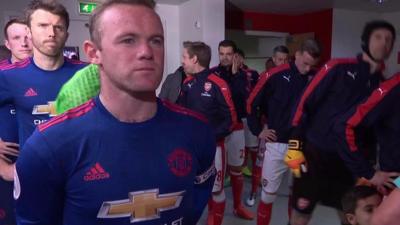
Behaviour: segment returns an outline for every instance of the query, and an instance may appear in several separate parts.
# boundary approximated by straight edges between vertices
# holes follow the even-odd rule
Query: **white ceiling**
[[[382,5],[375,2],[379,0],[228,0],[234,5],[241,9],[245,11],[255,12],[278,13],[296,14],[300,13],[316,11],[324,9],[333,8],[339,8],[357,10],[363,11],[386,12],[393,12],[400,11],[400,0],[386,0]]]

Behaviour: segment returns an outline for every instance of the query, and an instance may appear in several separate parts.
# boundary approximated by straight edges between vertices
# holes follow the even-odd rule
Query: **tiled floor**
[[[279,191],[279,196],[274,204],[273,213],[271,223],[271,225],[287,225],[288,221],[287,210],[288,192],[287,183],[288,182],[283,182]],[[310,225],[340,225],[340,222],[336,213],[336,211],[330,208],[322,206],[318,206],[316,210],[313,215],[313,218]],[[227,198],[227,202],[223,224],[224,225],[252,225],[256,224],[256,220],[250,221],[240,219],[234,216],[232,212],[232,195],[231,188],[229,187],[225,189]],[[250,187],[250,179],[245,177],[245,184],[243,200],[248,195]],[[198,224],[198,225],[202,225],[206,224],[207,209],[205,209],[202,217]],[[256,213],[257,204],[249,209]],[[283,179],[285,181],[288,179]]]

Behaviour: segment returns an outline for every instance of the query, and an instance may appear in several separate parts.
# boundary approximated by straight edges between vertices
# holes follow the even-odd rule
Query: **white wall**
[[[203,36],[202,41],[206,43],[211,47],[212,51],[212,57],[210,63],[211,67],[219,64],[218,51],[218,45],[221,40],[225,39],[225,0],[201,0],[202,5],[203,25]]]
[[[397,32],[396,37],[397,35],[396,41],[393,48],[393,51],[390,57],[387,61],[386,64],[387,70],[387,74],[392,75],[395,73],[400,72],[400,66],[397,62],[398,53],[400,50],[400,19],[400,12],[395,12],[397,13],[389,13],[383,14],[383,19],[387,20],[387,21],[392,23],[395,27]]]
[[[180,5],[180,43],[180,52],[182,49],[182,42],[187,41],[203,41],[211,47],[212,51],[212,57],[210,65],[213,66],[218,64],[218,43],[225,38],[225,4],[224,0],[190,0]]]
[[[159,14],[161,19],[163,23],[165,40],[165,56],[164,73],[163,80],[165,80],[167,74],[174,72],[180,65],[180,54],[179,35],[180,31],[179,22],[179,6],[177,5],[158,4],[156,8],[157,13]]]
[[[361,52],[361,34],[365,23],[374,19],[378,19],[382,16],[380,14],[372,12],[358,11],[339,9],[334,9],[333,12],[332,50],[331,55],[332,58],[339,57],[354,57],[357,53]]]

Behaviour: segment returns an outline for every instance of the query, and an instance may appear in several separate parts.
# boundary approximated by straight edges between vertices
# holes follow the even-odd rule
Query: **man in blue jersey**
[[[175,105],[157,99],[155,92],[161,81],[164,61],[164,38],[161,20],[154,10],[154,2],[139,0],[110,0],[98,7],[89,22],[91,40],[84,43],[84,49],[91,63],[98,65],[101,83],[99,96],[39,126],[22,148],[16,167],[15,189],[14,194],[17,201],[17,220],[20,225],[31,224],[50,225],[66,224],[70,225],[119,224],[196,224],[211,194],[215,170],[213,163],[216,147],[213,132],[203,116]]]
[[[32,46],[31,41],[28,37],[28,28],[24,20],[18,19],[12,19],[7,22],[4,28],[5,42],[5,46],[10,50],[11,54],[10,58],[0,61],[0,71],[5,69],[14,63],[19,62],[31,56],[32,54]],[[10,104],[0,108],[0,158],[8,162],[11,162],[11,159],[6,156],[17,156],[18,152],[17,150],[18,146],[18,135],[16,126],[15,110]]]
[[[32,54],[32,46],[31,41],[28,37],[28,28],[24,20],[18,19],[12,19],[7,22],[4,28],[5,42],[5,46],[10,50],[11,54],[10,58],[0,61],[0,70],[7,69],[11,64],[19,62],[31,56]],[[1,107],[0,112],[0,159],[10,162],[12,161],[6,156],[17,156],[18,152],[17,152],[16,148],[18,148],[18,135],[16,125],[15,113],[15,109],[10,105]]]
[[[31,41],[28,37],[28,28],[24,20],[17,19],[12,19],[4,26],[5,46],[10,50],[11,54],[10,58],[0,61],[0,71],[9,67],[12,63],[16,63],[25,59],[26,58],[31,56],[32,50],[32,46]],[[11,163],[15,161],[18,154],[18,135],[15,111],[14,107],[11,105],[5,105],[0,108],[0,158],[6,162]],[[6,181],[0,178],[0,225],[9,225],[16,224],[12,194],[13,187],[12,182]],[[7,171],[12,174],[12,170],[6,170],[9,169],[8,164],[3,163],[4,167],[0,166],[0,174],[7,174]]]
[[[19,144],[22,146],[26,140],[32,133],[37,125],[47,121],[54,113],[52,103],[55,99],[60,88],[75,72],[86,65],[81,62],[64,59],[62,51],[68,36],[69,15],[64,6],[57,3],[46,3],[36,0],[31,2],[26,13],[27,15],[27,23],[33,47],[33,58],[28,58],[5,69],[0,73],[0,106],[12,104],[18,112],[17,116],[19,139]],[[1,174],[4,179],[12,180],[12,166],[8,165],[7,173]],[[0,161],[0,167],[7,167],[3,161]]]

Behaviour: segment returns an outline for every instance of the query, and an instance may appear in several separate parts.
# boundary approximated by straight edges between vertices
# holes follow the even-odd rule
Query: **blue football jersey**
[[[18,143],[18,132],[16,118],[16,113],[14,106],[10,104],[5,104],[7,105],[0,106],[0,138],[4,141],[9,142]],[[0,70],[4,70],[12,66],[11,60],[10,59],[6,59],[2,61],[0,61]]]
[[[59,225],[63,224],[68,225],[117,225],[130,224],[147,225],[151,224],[172,225],[186,224],[195,225],[200,217],[210,197],[215,176],[214,159],[216,143],[211,127],[201,115],[167,102],[157,100],[157,111],[154,117],[144,122],[136,123],[121,122],[108,112],[98,97],[53,119],[40,125],[24,146],[16,165],[17,177],[15,181],[14,196],[17,200],[17,220],[19,225]]]
[[[14,106],[17,112],[17,116],[19,140],[21,146],[25,143],[26,139],[32,134],[36,126],[46,121],[55,114],[53,103],[57,96],[58,92],[64,83],[70,79],[78,70],[87,65],[83,62],[70,60],[66,58],[64,64],[56,70],[52,71],[46,71],[36,66],[32,57],[20,62],[12,64],[0,72],[0,107],[9,104]]]
[[[16,225],[15,217],[14,202],[12,195],[13,186],[12,182],[7,182],[0,178],[0,225],[6,224],[9,225]],[[5,105],[0,107],[0,137],[3,141],[8,142],[18,143],[18,134],[15,110],[12,105]],[[8,67],[12,64],[10,59],[6,59],[0,62],[0,71]],[[11,156],[6,156],[13,161],[15,161],[17,157]]]

